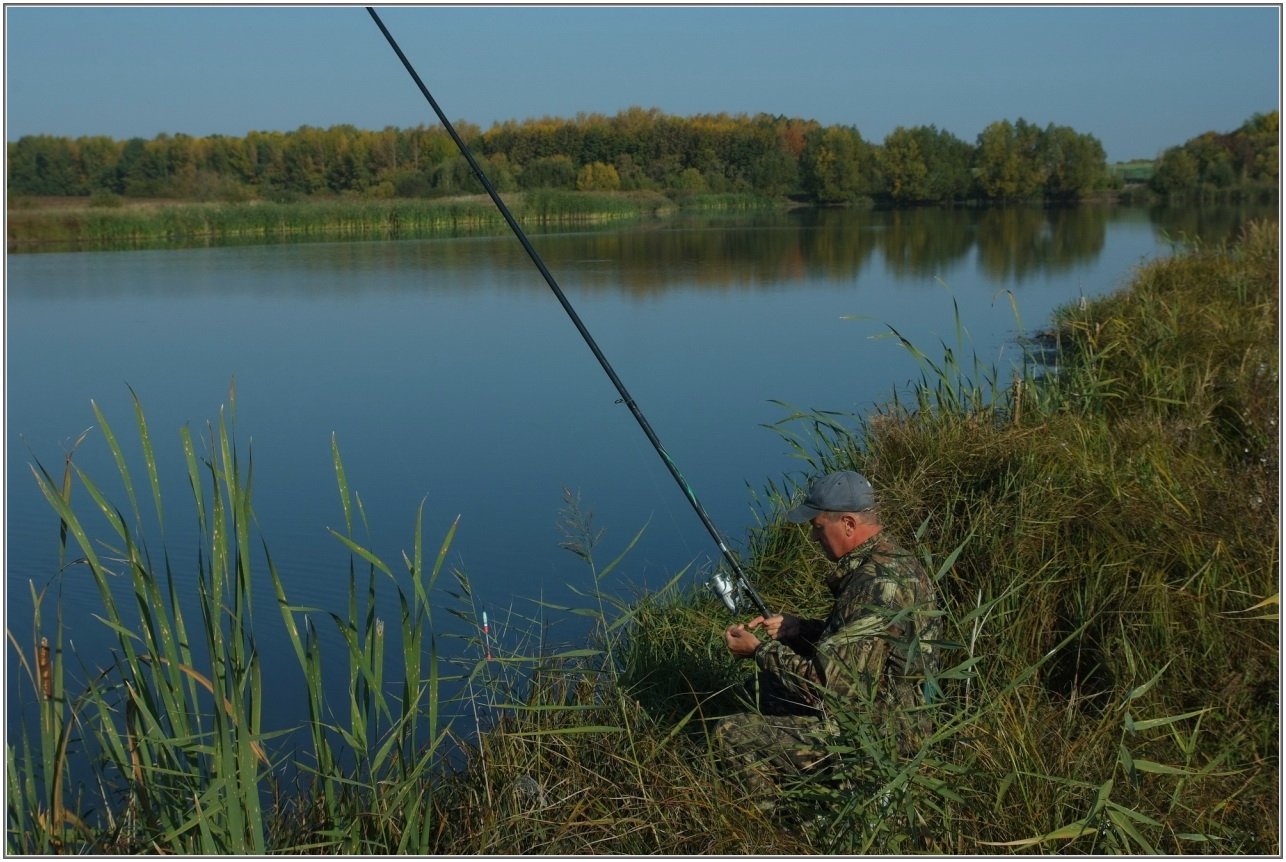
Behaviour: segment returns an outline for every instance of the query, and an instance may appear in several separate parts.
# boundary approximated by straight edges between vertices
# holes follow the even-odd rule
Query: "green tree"
[[[248,154],[253,166],[256,184],[263,190],[274,192],[286,191],[289,187],[285,153],[285,135],[279,132],[251,132],[247,135]]]
[[[509,159],[505,153],[497,153],[491,156],[478,158],[479,165],[498,192],[510,192],[519,190],[519,184]]]
[[[1079,134],[1069,127],[1050,124],[1043,133],[1041,151],[1043,155],[1045,180],[1045,192],[1048,197],[1063,199],[1076,199],[1095,189],[1103,186],[1107,177],[1106,155],[1101,143],[1091,135]]]
[[[880,152],[888,193],[893,200],[899,203],[929,201],[932,196],[930,188],[930,170],[918,138],[912,131],[899,126],[885,138]]]
[[[615,157],[614,166],[617,172],[621,189],[628,190],[637,190],[645,188],[651,188],[652,184],[630,153],[624,152]]]
[[[1162,194],[1221,194],[1243,188],[1264,187],[1276,188],[1278,177],[1279,114],[1275,111],[1268,114],[1255,114],[1232,133],[1207,132],[1190,139],[1182,145],[1166,150],[1159,159],[1150,184],[1152,189]]]
[[[578,117],[578,122],[582,127],[581,144],[578,161],[583,165],[594,163],[609,163],[617,153],[615,137],[610,125],[605,117],[596,114],[588,117]]]
[[[15,143],[8,146],[8,179],[10,191],[14,193],[34,195],[65,196],[84,193],[80,181],[80,172],[77,155],[71,142],[64,138],[46,135],[24,136]]]
[[[974,181],[972,167],[974,148],[946,130],[940,130],[931,125],[917,127],[913,130],[929,169],[929,187],[930,199],[943,202],[965,200],[974,194]]]
[[[676,191],[692,193],[702,193],[708,190],[706,178],[700,171],[692,166],[681,171],[676,178],[673,187]]]
[[[1243,161],[1244,176],[1248,182],[1277,186],[1279,179],[1279,147],[1280,135],[1278,110],[1265,114],[1256,114],[1246,121],[1237,133],[1245,142]]]
[[[576,177],[576,167],[568,155],[556,155],[536,159],[525,167],[520,178],[522,189],[537,189],[542,188],[571,190],[575,187]]]
[[[1163,153],[1156,166],[1149,184],[1152,189],[1162,194],[1174,194],[1187,192],[1195,189],[1199,181],[1198,165],[1195,157],[1182,146],[1170,148]]]
[[[255,168],[255,149],[249,136],[243,139],[214,135],[207,139],[208,147],[208,167],[221,176],[247,184],[254,183],[257,179]]]
[[[332,129],[328,134],[327,148],[330,152],[326,174],[326,185],[332,192],[339,193],[365,190],[372,182],[374,174],[371,168],[371,156],[369,146],[369,136],[350,128]]]
[[[180,197],[189,197],[194,195],[198,163],[203,159],[202,152],[205,148],[202,141],[186,134],[178,133],[171,137],[163,135],[153,142],[162,150],[165,167],[165,194]]]
[[[119,163],[120,193],[133,197],[160,197],[168,192],[168,157],[167,136],[162,135],[150,141],[138,137],[132,138],[125,143]]]
[[[1001,201],[1030,199],[1039,195],[1043,190],[1045,177],[1043,161],[1041,157],[1041,133],[1039,128],[1020,118],[1015,124],[1006,120],[993,122],[979,135],[976,156],[977,183],[983,195],[988,198]]]
[[[387,179],[399,170],[401,164],[410,161],[409,137],[401,133],[396,127],[386,126],[382,131],[367,134],[367,154],[368,168],[373,179],[378,180]]]
[[[850,203],[872,195],[879,189],[879,177],[876,152],[873,147],[863,140],[857,129],[843,126],[832,126],[809,133],[801,160],[801,173],[805,190],[820,203]]]
[[[576,185],[577,190],[584,191],[614,191],[619,189],[621,184],[620,177],[615,167],[597,161],[583,166],[577,174]]]
[[[1185,143],[1184,148],[1192,154],[1196,161],[1199,180],[1202,185],[1216,189],[1226,189],[1235,184],[1238,179],[1237,166],[1233,156],[1230,136],[1222,135],[1212,132],[1207,132]]]
[[[435,195],[442,196],[450,195],[479,194],[485,191],[481,183],[477,178],[468,162],[463,155],[456,155],[436,166],[431,173],[431,183]],[[482,167],[484,159],[479,156],[479,163]]]
[[[620,153],[630,155],[636,164],[645,165],[659,154],[657,150],[658,144],[657,128],[663,115],[657,108],[646,109],[636,106],[631,106],[608,120]]]
[[[117,165],[119,159],[120,147],[108,136],[86,136],[77,139],[76,146],[79,162],[78,166],[79,184],[83,194],[91,194],[96,191],[116,191]]]
[[[422,171],[431,172],[443,163],[455,157],[458,152],[456,145],[445,131],[437,126],[417,136],[417,144],[413,151],[414,153],[413,161],[416,168]]]
[[[973,148],[950,133],[932,126],[920,126],[909,129],[900,126],[887,136],[880,152],[886,193],[896,202],[944,202],[967,199],[971,193],[973,184],[971,168]]]
[[[790,136],[793,120],[761,114],[756,117],[747,131],[747,143],[738,156],[738,174],[744,177],[752,190],[767,195],[786,195],[799,190],[799,156],[803,148],[803,134],[798,134],[798,146],[793,148]]]
[[[309,195],[323,191],[326,187],[327,165],[327,149],[322,129],[303,125],[294,132],[284,137],[282,155],[284,174],[282,184],[285,189],[302,194]]]
[[[431,197],[433,190],[431,178],[422,171],[408,168],[386,174],[387,180],[392,183],[394,196],[402,198],[418,198]]]

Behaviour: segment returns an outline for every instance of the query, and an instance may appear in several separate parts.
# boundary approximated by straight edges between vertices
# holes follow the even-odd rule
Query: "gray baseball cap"
[[[872,487],[864,476],[854,471],[839,471],[823,476],[812,483],[803,502],[786,513],[786,520],[792,523],[806,523],[822,512],[860,512],[875,508],[875,499]]]

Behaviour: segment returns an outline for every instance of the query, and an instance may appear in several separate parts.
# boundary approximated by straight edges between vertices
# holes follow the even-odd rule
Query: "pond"
[[[460,522],[439,588],[458,588],[452,570],[466,576],[474,596],[466,618],[488,610],[498,638],[518,637],[522,618],[574,640],[580,623],[548,605],[572,604],[591,579],[585,565],[561,546],[558,522],[569,493],[602,533],[595,558],[607,563],[643,533],[612,577],[622,594],[657,586],[681,570],[694,583],[708,576],[719,552],[612,385],[515,239],[508,236],[7,257],[7,425],[6,624],[19,644],[31,644],[31,590],[58,592],[69,640],[92,667],[110,635],[95,617],[99,596],[83,566],[59,572],[59,520],[38,491],[28,465],[37,460],[56,476],[75,440],[90,428],[74,459],[124,511],[128,503],[90,402],[97,404],[141,472],[131,389],[145,410],[161,476],[167,524],[145,536],[154,555],[164,546],[182,586],[195,578],[196,528],[178,431],[185,424],[199,440],[236,388],[236,433],[243,456],[252,454],[257,527],[292,599],[341,613],[348,600],[349,553],[327,529],[344,526],[332,455],[332,434],[370,527],[358,536],[395,568],[411,546],[416,510],[424,501],[425,546],[434,551],[457,516]],[[533,243],[724,537],[737,549],[761,513],[760,494],[769,483],[802,482],[805,468],[777,424],[797,408],[859,416],[907,389],[922,369],[889,332],[894,329],[935,360],[967,330],[964,350],[990,369],[1022,359],[1017,337],[1045,325],[1056,306],[1118,290],[1142,261],[1171,253],[1178,236],[1220,242],[1262,212],[1081,207],[881,212],[830,211],[679,220],[581,232],[532,234]],[[297,667],[259,561],[257,643],[276,694],[265,727],[301,720]],[[468,620],[443,614],[441,630],[468,631]],[[10,647],[8,695],[22,682]],[[145,512],[152,495],[137,488]]]

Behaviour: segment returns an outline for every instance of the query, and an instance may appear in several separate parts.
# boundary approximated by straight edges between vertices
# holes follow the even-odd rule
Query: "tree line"
[[[992,122],[972,145],[933,125],[894,129],[881,144],[865,140],[857,128],[782,116],[709,114],[679,117],[634,107],[610,116],[596,114],[502,122],[487,130],[462,122],[456,128],[500,192],[540,189],[599,191],[651,190],[666,193],[735,193],[793,197],[822,204],[866,202],[906,204],[1043,199],[1074,200],[1121,182],[1107,168],[1103,146],[1094,136],[1053,124],[1042,127],[1021,119]],[[162,134],[150,140],[138,138],[27,136],[8,144],[8,181],[11,196],[112,196],[208,200],[293,199],[316,195],[359,195],[371,197],[437,197],[481,192],[481,186],[443,128],[435,125],[365,131],[348,124],[323,129],[306,125],[292,132],[253,131],[244,136]],[[1268,159],[1260,131],[1252,146],[1222,147],[1232,155],[1233,176],[1259,175],[1276,166],[1276,113],[1272,114],[1273,154]],[[1225,177],[1223,163],[1193,156],[1198,176]],[[1186,176],[1186,162],[1166,167],[1157,176]]]
[[[1232,133],[1207,132],[1164,151],[1156,163],[1149,184],[1154,191],[1169,196],[1205,196],[1222,193],[1232,189],[1261,188],[1277,188],[1279,181],[1279,111],[1266,114],[1255,114]]]

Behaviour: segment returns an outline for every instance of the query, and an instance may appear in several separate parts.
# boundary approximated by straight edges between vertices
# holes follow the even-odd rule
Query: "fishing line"
[[[620,395],[620,401],[625,404],[681,489],[747,594],[762,614],[769,615],[768,608],[751,584],[736,558],[707,514],[691,487],[682,475],[636,403],[632,398],[537,252],[468,148],[373,7],[367,6],[367,11],[435,113],[506,222],[517,238]]]

